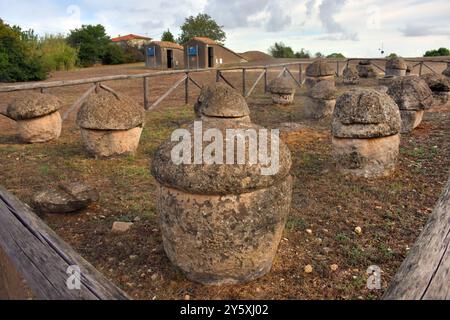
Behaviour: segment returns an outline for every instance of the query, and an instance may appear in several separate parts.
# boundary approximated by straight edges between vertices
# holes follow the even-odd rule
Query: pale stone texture
[[[128,231],[133,225],[133,223],[131,222],[125,222],[117,221],[113,223],[112,228],[112,232],[119,233],[123,233]]]
[[[385,75],[388,76],[404,76],[406,75],[407,65],[403,58],[393,58],[392,59],[388,59],[386,62]]]
[[[429,74],[423,75],[420,77],[426,82],[428,86],[431,90],[433,94],[434,105],[447,105],[450,92],[450,78],[448,78],[443,75],[432,73]]]
[[[60,115],[58,111],[57,111],[50,114],[34,118],[29,119],[17,120],[16,122],[18,131],[18,135],[20,139],[24,142],[29,143],[40,143],[50,141],[59,138],[62,128],[62,120]]]
[[[170,260],[184,272],[189,279],[203,284],[214,285],[241,283],[249,281],[269,272],[283,231],[291,200],[292,179],[289,174],[291,163],[290,153],[285,144],[280,140],[280,159],[278,172],[274,175],[265,176],[261,174],[262,164],[250,164],[248,154],[249,144],[245,142],[245,164],[181,164],[177,165],[172,162],[171,152],[177,143],[167,141],[160,146],[153,159],[151,169],[153,175],[159,183],[158,191],[157,210],[160,220],[164,249]],[[202,121],[203,132],[215,127],[224,134],[226,129],[260,129],[260,127],[251,123],[246,111],[247,107],[245,101],[238,99],[239,92],[232,90],[222,96],[223,90],[220,86],[212,85],[213,89],[204,88],[201,92],[210,91],[221,95],[221,99],[205,98],[197,115]],[[228,105],[222,99],[228,99],[238,101],[233,113],[242,117],[221,117],[225,111],[221,107]],[[186,129],[193,134],[193,124]],[[194,144],[191,144],[191,153],[193,158]],[[211,143],[204,141],[203,148]]]
[[[295,89],[291,83],[290,83],[286,77],[282,76],[277,78],[270,82],[269,87],[269,91],[271,92],[272,100],[274,104],[288,105],[293,103],[295,93]]]
[[[377,73],[374,68],[371,64],[371,62],[367,60],[362,60],[364,61],[360,61],[356,67],[358,71],[358,74],[360,78],[375,78],[377,77]]]
[[[449,64],[448,62],[447,67],[442,73],[443,75],[450,78],[450,62]]]
[[[423,110],[415,111],[417,110],[400,110],[401,120],[402,122],[401,133],[409,133],[413,131],[421,122],[423,118],[424,112]]]
[[[355,67],[348,65],[343,71],[343,83],[347,85],[357,85],[359,82],[359,75],[357,70]]]
[[[307,89],[311,89],[316,84],[322,81],[328,81],[334,83],[334,72],[329,66],[326,60],[320,59],[307,66],[306,72],[306,76],[305,83]]]
[[[318,82],[314,87],[309,90],[308,95],[305,99],[305,106],[306,114],[313,118],[318,119],[331,115],[333,112],[336,100],[337,92],[335,84],[327,81]]]
[[[391,75],[387,75],[383,77],[378,79],[378,82],[379,86],[384,86],[389,87],[389,86],[395,78],[395,76]]]
[[[87,152],[91,155],[97,157],[108,157],[134,154],[138,147],[140,138],[143,128],[141,127],[136,127],[128,130],[100,130],[80,129],[83,142]]]

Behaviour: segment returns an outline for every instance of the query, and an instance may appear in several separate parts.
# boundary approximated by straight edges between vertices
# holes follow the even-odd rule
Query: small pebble
[[[312,234],[312,230],[310,229],[306,229],[306,231],[308,234]]]
[[[312,273],[313,269],[313,268],[312,266],[308,264],[308,266],[307,264],[304,268],[304,272],[307,273]]]
[[[330,268],[332,271],[336,271],[338,269],[338,265],[336,264],[332,264],[330,267]]]
[[[184,297],[184,300],[190,300],[190,295],[186,294]]]
[[[155,273],[151,276],[151,280],[155,281],[158,277],[158,275],[159,274]]]
[[[355,232],[355,233],[359,235],[362,234],[362,228],[358,226],[357,227],[356,226],[354,230]]]

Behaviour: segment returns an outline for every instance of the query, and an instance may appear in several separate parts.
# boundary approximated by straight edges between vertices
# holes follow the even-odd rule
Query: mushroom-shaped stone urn
[[[425,81],[432,92],[434,100],[434,105],[445,105],[448,103],[450,94],[450,79],[441,74],[429,73],[420,77]]]
[[[410,132],[420,124],[423,118],[424,110],[428,109],[432,106],[434,102],[432,93],[427,84],[424,80],[417,76],[407,76],[403,77],[399,77],[394,79],[390,85],[387,93],[392,97],[399,107],[402,121],[402,127],[401,132],[406,133]]]
[[[333,70],[329,66],[325,59],[320,59],[307,66],[306,73],[306,77],[305,84],[307,89],[311,88],[317,83],[321,81],[329,81],[334,83],[334,74]]]
[[[406,75],[407,65],[404,59],[400,58],[391,58],[386,61],[385,71],[385,75],[388,76],[404,76]]]
[[[333,154],[338,168],[343,173],[370,178],[374,178],[389,175],[395,168],[399,150],[400,137],[399,133],[401,124],[400,115],[397,105],[387,94],[374,89],[364,89],[358,88],[346,92],[337,99],[332,122],[332,136]]]
[[[443,75],[447,77],[450,77],[450,62],[447,63],[447,67],[442,73]]]
[[[142,131],[144,122],[144,109],[129,98],[122,94],[113,94],[105,91],[94,94],[88,97],[81,107],[77,115],[77,123],[81,131],[81,135],[85,148],[90,155],[101,158],[106,157],[134,154],[137,149]]]
[[[269,87],[269,91],[271,92],[272,100],[274,104],[287,105],[293,103],[295,93],[295,89],[292,85],[287,78],[282,76],[275,79],[270,82]]]
[[[262,136],[266,130],[250,121],[248,108],[244,98],[235,90],[219,83],[203,88],[196,106],[200,118],[185,129],[172,133],[172,138],[160,146],[153,159],[151,170],[158,183],[157,211],[159,215],[164,248],[168,258],[192,280],[203,284],[212,285],[243,283],[261,276],[269,272],[281,238],[290,207],[292,182],[289,172],[291,164],[290,152],[284,143],[272,135],[266,140]],[[266,161],[264,149],[271,150],[270,156],[274,156],[278,149],[278,161]],[[262,169],[268,168],[268,163],[277,164],[276,169],[269,174]],[[254,146],[252,136],[260,142]],[[256,161],[255,155],[262,161]]]
[[[312,89],[308,91],[307,97],[305,97],[305,108],[307,112],[312,118],[319,119],[328,116],[332,114],[336,103],[337,91],[334,83],[327,81],[321,81],[315,85]]]
[[[357,85],[359,82],[359,77],[358,72],[355,67],[348,65],[343,71],[343,83],[347,85]]]
[[[357,68],[359,77],[362,78],[376,78],[377,76],[377,74],[375,70],[370,61],[371,60],[363,60],[359,62],[356,68]]]
[[[16,99],[9,105],[5,114],[4,115],[16,122],[18,130],[18,136],[23,142],[30,143],[38,143],[45,142],[56,139],[60,136],[62,125],[62,120],[58,110],[61,106],[59,99],[52,95],[33,92]]]
[[[395,76],[391,75],[387,75],[378,79],[378,85],[381,86],[389,87],[392,82],[395,78]]]

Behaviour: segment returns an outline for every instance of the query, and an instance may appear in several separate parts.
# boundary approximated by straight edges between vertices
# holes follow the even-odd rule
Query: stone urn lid
[[[403,70],[407,70],[407,65],[404,59],[402,58],[391,58],[386,61],[386,69],[394,69]]]
[[[117,95],[104,91],[90,95],[82,105],[77,115],[77,122],[78,126],[85,129],[100,130],[128,130],[143,125],[144,121],[144,109],[130,98],[122,94]]]
[[[151,172],[158,182],[165,186],[196,194],[219,195],[240,194],[272,186],[288,176],[291,165],[291,157],[289,149],[280,139],[271,139],[270,130],[267,130],[267,150],[270,158],[272,143],[279,142],[279,153],[277,170],[272,174],[263,175],[261,169],[269,166],[254,158],[253,161],[249,155],[255,156],[261,150],[258,146],[249,153],[250,146],[249,139],[245,139],[243,161],[237,164],[237,156],[242,156],[237,153],[239,142],[234,141],[234,151],[228,147],[230,141],[237,140],[229,129],[241,129],[240,135],[253,132],[257,135],[263,133],[258,130],[263,128],[249,121],[247,116],[236,118],[214,116],[203,118],[195,122],[183,129],[183,141],[179,140],[173,141],[169,140],[163,143],[156,151],[151,166]],[[224,109],[233,101],[241,102],[241,100],[235,100],[235,96],[240,94],[236,91],[229,95],[225,94],[231,89],[222,85],[215,84],[210,88],[205,88],[201,91],[211,92],[225,100],[231,99],[217,104],[216,114],[228,114]],[[186,151],[188,161],[182,161],[178,164],[173,160],[172,153],[177,152],[182,148],[180,144],[187,142],[186,149],[182,149],[184,157]],[[238,106],[233,106],[236,114],[247,115],[248,107],[245,103]],[[203,100],[203,104],[209,105],[210,101],[217,101],[217,97],[211,96],[207,99]],[[234,155],[234,161],[227,165],[227,152]],[[195,158],[196,150],[201,145],[199,162]],[[212,155],[211,159],[204,158],[205,154]],[[211,148],[213,140],[217,149]],[[222,152],[222,158],[218,154]],[[195,140],[200,137],[201,141]],[[214,136],[212,139],[211,132]]]
[[[291,94],[295,92],[295,90],[293,86],[286,77],[281,76],[271,81],[269,85],[269,89],[271,93],[280,94]]]
[[[245,117],[250,115],[250,111],[244,97],[238,92],[229,86],[223,83],[215,83],[212,85],[208,85],[203,87],[197,100],[194,106],[194,110],[197,116],[201,116],[225,118],[238,118]]]
[[[334,75],[333,71],[329,66],[325,59],[320,59],[318,60],[317,60],[311,64],[306,68],[306,76],[312,77],[316,77],[329,76]]]
[[[45,94],[34,92],[30,92],[32,93],[27,93],[16,99],[12,103],[8,105],[7,110],[7,115],[11,118],[15,120],[23,120],[35,118],[43,116],[48,115],[58,110],[61,106],[60,100],[56,97],[50,94],[45,93]]]
[[[431,73],[423,75],[421,77],[427,84],[430,89],[435,92],[449,92],[450,90],[450,79],[440,74]]]
[[[340,96],[337,100],[333,114],[332,129],[332,133],[334,137],[345,138],[371,138],[384,137],[394,135],[400,132],[401,124],[400,112],[397,106],[390,96],[378,90],[362,88],[357,88],[349,91]]]
[[[392,80],[388,90],[388,93],[393,99],[397,104],[400,110],[423,110],[427,109],[431,107],[433,103],[433,99],[432,92],[424,80],[417,76],[406,76],[402,77],[398,77]]]
[[[311,98],[325,100],[332,100],[336,99],[337,95],[337,91],[334,83],[333,83],[329,81],[321,81],[314,85],[314,86],[308,93],[308,94]]]
[[[343,71],[343,77],[346,78],[358,78],[359,76],[357,69],[353,66],[348,65]]]

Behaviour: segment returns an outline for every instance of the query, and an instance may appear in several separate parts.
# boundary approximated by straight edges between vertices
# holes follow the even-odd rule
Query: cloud
[[[412,25],[414,24],[407,24],[406,27],[400,28],[399,29],[404,36],[409,37],[423,37],[439,35],[445,35],[450,36],[450,32],[447,30],[449,29],[441,28],[438,26],[428,25],[418,24]]]
[[[352,33],[344,29],[336,20],[335,16],[341,11],[345,4],[346,4],[347,0],[323,0],[319,7],[319,18],[326,31],[331,34],[322,38],[322,39],[335,40],[351,40],[355,41],[359,39],[357,33]]]

